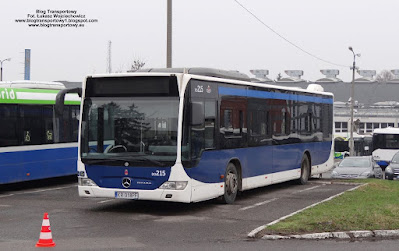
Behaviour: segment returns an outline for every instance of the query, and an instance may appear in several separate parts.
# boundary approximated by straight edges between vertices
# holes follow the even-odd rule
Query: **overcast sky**
[[[300,51],[273,33],[248,13],[233,0],[173,0],[173,67],[210,67],[240,71],[249,75],[249,69],[268,69],[270,78],[275,79],[278,73],[282,73],[286,70],[304,70],[304,79],[315,80],[323,77],[319,69],[339,69],[341,79],[348,82],[351,78],[350,67],[353,57],[347,46],[352,46],[356,53],[361,53],[361,57],[356,60],[361,69],[383,70],[399,69],[399,35],[397,28],[399,21],[399,0],[336,0],[332,1],[314,0],[280,0],[276,1],[238,0],[265,23],[286,38],[314,55],[337,64],[349,66],[344,68],[322,62]],[[12,61],[3,63],[3,80],[16,80],[23,79],[24,48],[32,49],[31,68],[31,79],[45,81],[57,80],[80,81],[89,74],[106,72],[108,41],[112,41],[112,71],[126,71],[133,60],[138,58],[146,61],[146,67],[166,67],[166,0],[116,0],[112,1],[76,0],[61,1],[47,0],[9,0],[1,2],[0,13],[0,60],[11,57]],[[74,10],[90,19],[99,19],[98,23],[90,23],[81,28],[60,28],[30,27],[25,23],[17,23],[15,19],[26,19],[28,14],[36,14],[36,10],[49,10]]]

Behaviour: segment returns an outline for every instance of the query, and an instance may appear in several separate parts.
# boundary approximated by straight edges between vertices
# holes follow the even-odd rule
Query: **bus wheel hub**
[[[237,190],[237,176],[233,173],[228,173],[227,177],[226,178],[226,188],[228,193],[231,194],[235,193]]]

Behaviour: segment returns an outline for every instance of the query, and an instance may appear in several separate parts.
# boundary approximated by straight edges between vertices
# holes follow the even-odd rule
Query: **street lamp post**
[[[355,61],[356,57],[360,57],[360,54],[355,54],[352,47],[350,45],[349,49],[353,54],[353,66],[351,67],[352,71],[352,81],[351,86],[350,101],[351,99],[350,114],[351,118],[350,119],[350,135],[349,144],[350,152],[350,156],[354,156],[354,141],[353,136],[354,118],[354,83],[355,75],[356,65]]]
[[[3,62],[7,61],[11,61],[11,58],[7,58],[7,59],[0,60],[0,81],[4,80],[3,79],[3,66],[2,68]]]

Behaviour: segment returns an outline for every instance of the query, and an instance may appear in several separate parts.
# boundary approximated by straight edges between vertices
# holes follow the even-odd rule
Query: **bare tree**
[[[134,72],[140,69],[146,64],[143,60],[139,59],[135,59],[133,62],[132,66],[131,64],[131,69],[127,71],[130,72]]]
[[[388,81],[393,79],[394,77],[394,76],[391,72],[387,70],[385,70],[381,71],[378,75],[377,73],[376,80],[377,82],[384,83],[388,82]]]

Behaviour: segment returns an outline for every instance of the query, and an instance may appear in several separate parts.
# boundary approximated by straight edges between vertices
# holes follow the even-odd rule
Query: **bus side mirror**
[[[198,126],[203,124],[204,122],[204,106],[202,102],[192,102],[191,105],[191,125],[194,126]]]
[[[57,93],[55,103],[55,108],[56,116],[58,117],[62,117],[63,115],[64,103],[65,99],[65,95],[69,93],[77,93],[81,98],[82,94],[82,88],[79,87],[75,88],[63,89]]]

